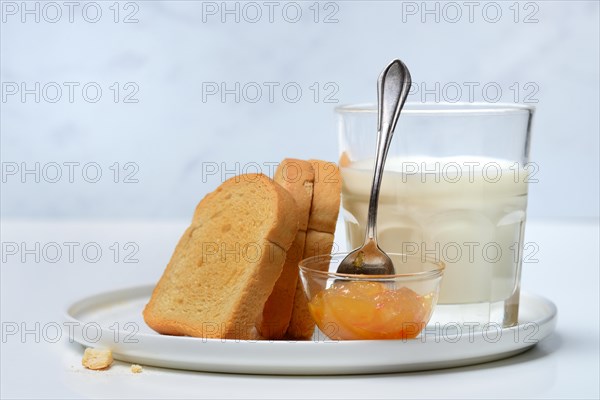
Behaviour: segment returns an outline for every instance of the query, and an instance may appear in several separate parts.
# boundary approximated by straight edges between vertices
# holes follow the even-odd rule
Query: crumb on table
[[[141,373],[143,370],[142,366],[136,364],[132,364],[134,365],[131,365],[131,372],[134,373]]]
[[[83,357],[82,361],[82,365],[88,369],[97,370],[105,369],[111,365],[113,361],[112,353],[111,350],[105,349],[100,349],[86,348]]]

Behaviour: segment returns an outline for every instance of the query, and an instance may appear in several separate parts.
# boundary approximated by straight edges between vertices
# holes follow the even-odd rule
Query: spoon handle
[[[410,73],[405,64],[400,59],[395,59],[384,69],[378,79],[378,134],[376,148],[376,158],[368,212],[368,217],[366,235],[366,240],[376,240],[376,232],[377,210],[379,195],[385,162],[395,127],[402,108],[405,102],[412,83]]]

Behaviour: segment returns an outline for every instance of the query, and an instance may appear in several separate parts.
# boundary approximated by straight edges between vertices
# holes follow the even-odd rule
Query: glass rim
[[[446,266],[444,262],[436,260],[430,257],[423,257],[416,255],[410,255],[402,253],[387,252],[388,255],[405,257],[413,259],[418,259],[424,263],[433,264],[433,267],[424,271],[389,275],[374,275],[348,274],[318,270],[308,267],[306,264],[314,263],[318,261],[322,262],[327,259],[328,264],[336,257],[345,257],[350,253],[335,253],[327,255],[319,255],[306,258],[299,262],[299,268],[304,272],[320,275],[329,278],[346,278],[362,280],[391,280],[401,278],[405,279],[409,278],[430,279],[442,276]]]
[[[518,103],[497,103],[475,102],[457,102],[453,103],[445,102],[432,103],[414,102],[406,102],[402,110],[402,115],[406,114],[415,116],[448,115],[489,115],[504,114],[533,113],[536,109],[534,105]],[[370,103],[362,103],[358,104],[348,104],[335,107],[334,111],[339,114],[366,113],[377,113],[377,108],[376,104]]]

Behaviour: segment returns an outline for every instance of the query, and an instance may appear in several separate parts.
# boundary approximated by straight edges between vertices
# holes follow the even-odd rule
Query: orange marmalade
[[[402,339],[415,338],[425,326],[430,316],[432,308],[432,294],[422,296],[410,289],[405,287],[398,289],[388,287],[385,283],[370,281],[352,281],[342,282],[338,281],[329,288],[321,291],[310,302],[308,307],[320,330],[330,338],[336,340]]]

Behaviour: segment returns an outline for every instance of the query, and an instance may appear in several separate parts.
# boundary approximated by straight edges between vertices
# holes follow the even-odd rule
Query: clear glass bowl
[[[396,275],[356,275],[336,273],[337,267],[347,254],[340,253],[326,256],[318,256],[305,259],[300,262],[300,276],[307,299],[310,312],[320,330],[332,340],[357,340],[410,339],[415,338],[427,324],[436,305],[445,264],[416,256],[393,253],[388,253],[394,264],[396,271]]]

